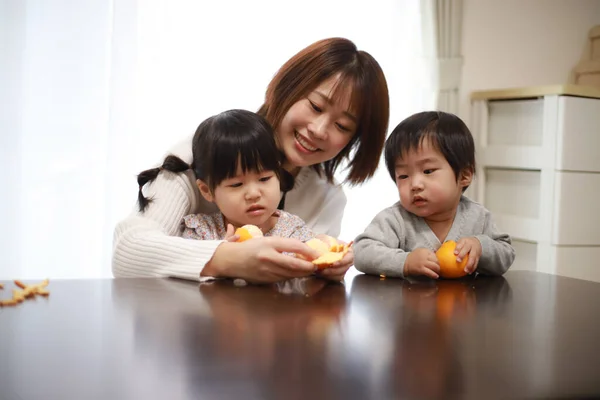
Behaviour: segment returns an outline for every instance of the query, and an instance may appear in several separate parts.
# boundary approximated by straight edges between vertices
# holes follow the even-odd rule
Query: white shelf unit
[[[475,92],[471,95],[472,111],[471,129],[476,141],[477,176],[473,196],[492,212],[499,228],[512,236],[517,255],[513,268],[544,272],[600,282],[600,89],[573,85],[548,86]]]

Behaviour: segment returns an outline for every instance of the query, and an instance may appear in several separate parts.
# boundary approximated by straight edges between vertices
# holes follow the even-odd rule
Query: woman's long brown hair
[[[386,80],[380,65],[369,53],[358,50],[354,43],[345,38],[329,38],[317,42],[300,51],[281,67],[268,86],[264,103],[258,112],[266,118],[273,126],[277,130],[285,115],[293,104],[305,97],[327,79],[339,74],[339,79],[332,94],[334,100],[339,99],[344,93],[345,88],[352,87],[350,108],[358,119],[356,133],[348,144],[335,158],[313,167],[320,173],[324,173],[329,182],[333,181],[334,173],[345,158],[349,160],[346,181],[351,184],[360,184],[372,177],[377,169],[384,144],[389,120],[389,96]]]

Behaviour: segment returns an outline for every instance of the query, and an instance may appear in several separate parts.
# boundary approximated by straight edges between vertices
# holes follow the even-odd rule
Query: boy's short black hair
[[[386,166],[391,177],[395,183],[395,169],[396,161],[403,158],[407,152],[418,149],[422,142],[426,139],[441,152],[453,170],[457,181],[462,170],[469,168],[475,174],[475,149],[473,137],[470,131],[463,121],[456,115],[439,111],[426,111],[412,115],[399,123],[386,140],[384,153]]]

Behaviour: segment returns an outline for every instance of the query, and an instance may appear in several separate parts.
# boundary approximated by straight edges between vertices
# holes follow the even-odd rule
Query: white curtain
[[[419,1],[308,0],[291,6],[276,0],[202,2],[177,0],[8,0],[0,2],[0,38],[3,50],[0,54],[0,152],[2,164],[0,207],[0,279],[109,277],[113,225],[130,212],[136,200],[136,173],[157,163],[173,144],[193,133],[200,120],[228,108],[258,109],[271,76],[292,54],[318,39],[333,36],[349,37],[362,49],[369,51],[383,66],[391,90],[391,127],[426,103],[422,90],[423,74],[419,67],[421,24]],[[394,184],[383,170],[373,181],[363,187],[347,189],[349,202],[341,236],[349,240],[361,231],[379,209],[398,199]]]
[[[424,69],[430,72],[427,81],[431,85],[428,91],[430,100],[434,102],[438,110],[457,114],[459,106],[458,92],[460,85],[463,61],[461,52],[463,0],[421,0],[424,53]]]
[[[0,114],[0,152],[4,169],[1,175],[0,220],[0,279],[81,276],[86,277],[107,275],[105,250],[109,241],[106,202],[110,185],[106,178],[109,141],[107,126],[108,121],[110,38],[111,4],[107,1],[27,1],[9,0],[0,2],[0,39],[2,43],[0,54]]]

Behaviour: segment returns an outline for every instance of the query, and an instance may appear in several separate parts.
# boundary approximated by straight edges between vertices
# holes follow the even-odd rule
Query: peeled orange
[[[328,244],[321,240],[316,238],[315,238],[308,240],[305,244],[315,250],[321,255],[329,251],[330,247]]]
[[[319,253],[319,257],[313,260],[312,263],[316,265],[321,270],[329,267],[334,263],[342,259],[348,251],[351,245],[352,244],[344,244],[340,243],[334,238],[330,236],[321,235],[321,237],[311,239],[305,243]],[[300,255],[296,256],[300,258],[305,258]]]
[[[257,226],[248,224],[236,229],[235,234],[239,236],[238,242],[242,242],[250,239],[263,236],[262,232]]]
[[[467,274],[464,269],[468,260],[468,255],[466,255],[460,263],[456,259],[457,257],[454,253],[457,244],[454,240],[450,240],[443,243],[441,247],[436,252],[440,267],[440,275],[441,277],[450,279],[463,277]]]

